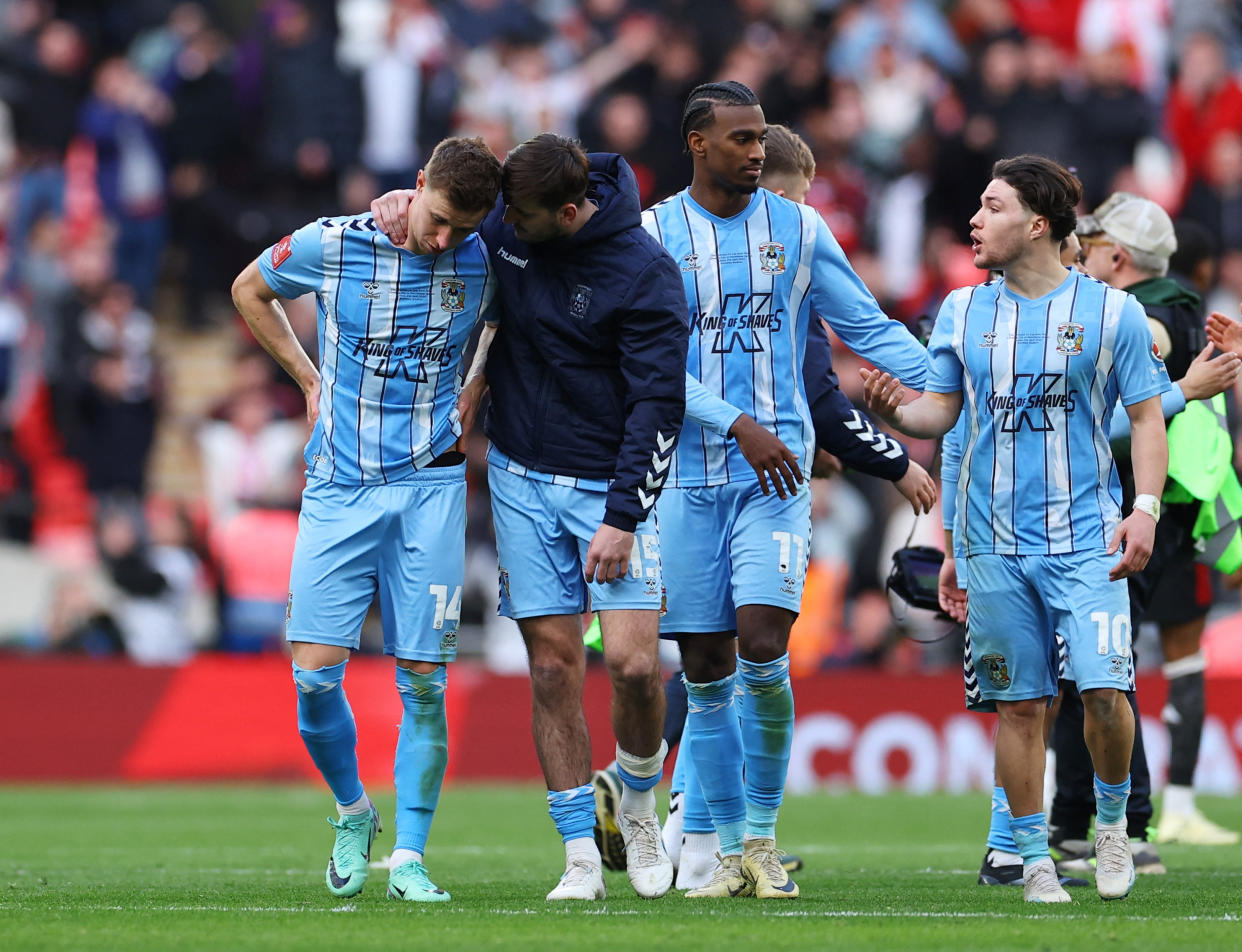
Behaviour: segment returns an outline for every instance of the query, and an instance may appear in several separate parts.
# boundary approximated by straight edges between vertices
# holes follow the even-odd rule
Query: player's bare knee
[[[1133,717],[1123,692],[1110,688],[1085,689],[1081,693],[1085,718],[1109,729],[1122,726]]]
[[[307,642],[290,642],[291,660],[300,668],[311,670],[334,666],[349,659],[350,649],[340,646]]]
[[[739,656],[748,661],[763,664],[777,660],[787,653],[788,647],[788,633],[770,630],[751,634],[743,641],[739,642]]]
[[[736,668],[736,649],[734,640],[722,634],[697,634],[677,635],[686,680],[692,683],[709,683],[731,676]]]
[[[443,665],[438,662],[404,659],[397,658],[396,665],[419,674],[430,674]]]
[[[529,668],[533,695],[538,699],[545,700],[562,697],[569,693],[581,694],[584,673],[582,664],[577,663],[565,655],[553,652],[545,652],[537,656],[532,654]]]
[[[1045,697],[1008,702],[997,701],[998,718],[1009,727],[1028,733],[1039,733],[1042,737],[1042,729],[1047,705]]]
[[[643,652],[632,652],[619,659],[609,659],[607,666],[614,691],[633,696],[663,696],[663,691],[658,658]]]

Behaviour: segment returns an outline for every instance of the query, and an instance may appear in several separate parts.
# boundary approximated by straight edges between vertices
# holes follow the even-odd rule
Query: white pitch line
[[[839,919],[990,919],[1048,921],[1048,915],[991,911],[964,912],[880,910],[790,910],[763,912],[764,917]],[[37,904],[40,910],[49,911],[54,909],[91,912],[213,912],[270,914],[283,913],[331,914],[358,912],[358,907],[351,904],[334,907],[196,905],[136,906],[112,905],[68,905],[52,906]],[[1057,920],[1153,922],[1214,922],[1231,923],[1242,922],[1242,914],[1168,916],[1073,914],[1056,916]],[[504,909],[496,908],[487,910],[488,914],[512,916],[584,915],[607,916],[634,916],[642,914],[639,910],[592,907],[569,909],[549,906],[541,908]],[[447,907],[437,911],[465,914],[479,912],[477,908],[460,905]],[[704,910],[699,914],[711,916],[716,914],[715,910]]]

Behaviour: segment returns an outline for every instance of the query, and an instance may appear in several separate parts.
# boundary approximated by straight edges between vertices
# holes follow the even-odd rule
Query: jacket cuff
[[[604,525],[619,529],[623,531],[634,533],[638,524],[638,520],[627,514],[612,508],[606,508],[604,516],[602,521]]]

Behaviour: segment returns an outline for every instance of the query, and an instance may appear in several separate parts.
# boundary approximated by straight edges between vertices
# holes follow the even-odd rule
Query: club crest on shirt
[[[582,320],[586,315],[590,302],[592,294],[592,289],[584,285],[577,285],[574,290],[570,299],[569,310],[570,315],[576,319]]]
[[[758,247],[760,258],[760,265],[761,271],[767,274],[782,274],[785,270],[785,248],[783,244],[778,242],[761,242]]]
[[[440,283],[440,306],[442,310],[453,312],[459,312],[465,309],[465,282],[458,280],[445,280]]]
[[[1081,354],[1082,350],[1084,326],[1078,323],[1070,322],[1057,325],[1057,352],[1063,355],[1070,356]]]
[[[1012,683],[1007,667],[1007,662],[1003,655],[991,652],[980,659],[980,665],[983,669],[994,686],[1001,689],[1007,688]]]
[[[359,299],[363,300],[374,301],[379,299],[379,282],[373,281],[365,281],[361,283],[363,289]]]
[[[702,267],[698,253],[691,252],[684,255],[680,262],[681,272],[697,272]]]
[[[986,331],[981,334],[981,340],[979,346],[983,348],[995,348],[997,345],[997,332]]]

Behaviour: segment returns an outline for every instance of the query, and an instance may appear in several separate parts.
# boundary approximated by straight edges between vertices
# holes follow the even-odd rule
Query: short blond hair
[[[781,124],[768,124],[767,129],[767,137],[764,144],[765,152],[763,171],[764,176],[794,176],[799,175],[809,181],[814,178],[816,167],[814,155],[805,141],[788,127]]]

